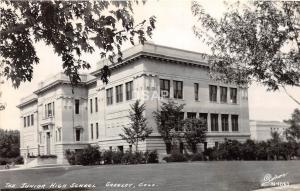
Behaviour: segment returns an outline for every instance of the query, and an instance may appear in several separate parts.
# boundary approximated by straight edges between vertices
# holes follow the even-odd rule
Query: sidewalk
[[[24,165],[20,165],[20,166],[16,168],[4,169],[0,170],[0,172],[18,171],[21,170],[33,170],[40,169],[55,168],[70,168],[73,166],[67,165],[51,165],[41,166],[27,167]]]
[[[293,184],[293,185],[278,187],[262,188],[264,189],[252,190],[255,191],[299,191],[300,189],[300,184]]]

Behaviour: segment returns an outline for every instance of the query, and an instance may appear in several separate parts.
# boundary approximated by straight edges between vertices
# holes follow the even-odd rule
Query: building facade
[[[97,145],[102,149],[129,150],[131,146],[119,136],[123,127],[129,125],[128,112],[131,105],[139,98],[146,106],[145,114],[149,127],[153,128],[153,132],[145,141],[140,143],[139,150],[151,150],[155,149],[160,153],[166,153],[165,145],[157,130],[156,123],[153,117],[153,111],[159,111],[162,102],[172,100],[180,104],[185,104],[183,118],[201,118],[207,121],[208,132],[205,147],[215,146],[226,138],[242,141],[250,138],[248,100],[247,88],[241,88],[231,84],[224,84],[210,80],[208,73],[208,57],[204,54],[146,43],[142,45],[137,45],[123,52],[123,59],[121,63],[109,64],[106,59],[97,64],[98,69],[87,75],[81,75],[81,84],[72,90],[67,77],[61,73],[40,83],[39,88],[30,96],[21,100],[19,107],[21,111],[21,152],[23,156],[30,155],[38,155],[53,154],[58,156],[58,161],[63,163],[63,156],[66,149],[74,150],[83,148],[88,144]],[[100,69],[105,65],[109,65],[111,72],[108,84],[104,84],[99,77]],[[184,147],[183,143],[179,146]]]
[[[288,124],[283,122],[277,121],[257,121],[251,120],[250,123],[250,130],[251,138],[252,140],[261,141],[266,141],[272,138],[271,134],[275,132],[279,134],[280,138],[285,141],[286,139],[286,130],[291,126]]]

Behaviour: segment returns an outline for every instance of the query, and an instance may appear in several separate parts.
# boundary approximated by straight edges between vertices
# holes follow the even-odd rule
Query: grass
[[[286,177],[277,180],[280,181],[287,181],[291,184],[296,183],[300,183],[300,173],[299,171],[300,161],[216,161],[214,162],[201,162],[179,163],[156,164],[138,165],[116,165],[94,166],[85,166],[61,168],[34,169],[22,170],[18,171],[0,172],[0,188],[4,188],[7,182],[15,184],[18,188],[22,183],[37,184],[47,184],[48,187],[51,183],[72,185],[72,183],[83,184],[94,184],[97,188],[93,190],[105,190],[109,191],[122,190],[140,190],[147,191],[162,190],[166,191],[177,190],[208,190],[206,191],[228,190],[232,191],[237,190],[251,190],[259,188],[265,174],[277,175],[288,173]],[[105,185],[109,182],[112,184],[133,184],[135,188],[120,188],[108,187]],[[138,185],[142,183],[147,184],[141,187]]]

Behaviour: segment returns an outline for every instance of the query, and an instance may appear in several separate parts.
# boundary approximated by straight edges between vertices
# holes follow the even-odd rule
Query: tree
[[[36,53],[35,43],[43,41],[47,46],[51,46],[56,54],[62,58],[64,73],[69,76],[72,85],[76,84],[80,81],[79,70],[90,68],[90,64],[81,58],[82,53],[92,54],[97,50],[101,51],[99,57],[104,58],[108,58],[112,63],[120,62],[122,57],[121,48],[124,43],[130,41],[133,45],[136,40],[143,44],[147,36],[151,37],[153,29],[155,28],[155,18],[154,16],[140,23],[136,23],[133,17],[133,4],[139,1],[34,1],[19,1],[5,0],[0,3],[1,20],[0,31],[1,40],[0,43],[0,54],[2,58],[1,63],[4,65],[1,72],[6,78],[11,80],[14,87],[18,87],[21,82],[31,81],[34,65],[39,63],[39,59]],[[110,74],[109,67],[106,65],[101,70],[100,79],[107,84]]]
[[[248,139],[245,143],[244,142],[241,148],[241,151],[243,159],[246,160],[256,160],[256,150],[257,150],[255,142],[253,140]]]
[[[292,114],[291,119],[283,121],[285,122],[291,125],[290,126],[286,131],[288,141],[295,141],[300,139],[300,110],[296,108]]]
[[[227,10],[222,17],[218,19],[206,13],[200,4],[195,1],[192,5],[192,12],[194,16],[198,18],[198,24],[201,26],[194,26],[194,31],[196,36],[204,40],[212,50],[210,75],[216,80],[221,80],[225,82],[232,82],[242,86],[246,86],[252,82],[255,81],[264,85],[270,90],[278,90],[281,86],[285,91],[294,101],[300,105],[300,100],[297,100],[288,93],[285,88],[287,86],[293,86],[300,87],[300,2],[296,1],[250,1],[249,4],[243,4],[237,3],[227,6]]]
[[[0,129],[0,157],[9,158],[14,158],[20,156],[20,149],[19,151],[20,145],[20,135],[19,131],[15,130],[6,130]]]
[[[129,110],[129,115],[130,123],[129,127],[124,127],[123,130],[124,133],[118,135],[120,136],[130,144],[134,144],[135,146],[136,152],[138,152],[138,144],[140,141],[144,141],[152,132],[152,128],[147,127],[147,120],[144,116],[145,107],[145,103],[140,105],[140,101],[138,100],[133,104],[131,106],[131,110]]]
[[[179,105],[173,101],[169,101],[166,103],[163,102],[160,108],[160,111],[157,111],[153,112],[154,117],[157,124],[158,131],[161,135],[166,145],[166,149],[167,153],[170,153],[173,138],[178,136],[177,131],[182,131],[183,121],[182,111],[184,107],[184,104],[179,104]]]
[[[197,118],[191,119],[193,118],[188,119],[190,118],[184,120],[184,137],[187,143],[190,147],[193,153],[196,153],[197,151],[197,144],[205,142],[206,138],[207,128],[206,122],[203,120]]]

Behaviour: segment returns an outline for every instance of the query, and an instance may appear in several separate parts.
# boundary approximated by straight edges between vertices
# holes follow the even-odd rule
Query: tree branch
[[[299,105],[300,105],[300,101],[299,101],[296,99],[289,93],[288,92],[284,86],[282,84],[282,87],[287,95],[294,101]]]

